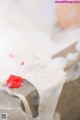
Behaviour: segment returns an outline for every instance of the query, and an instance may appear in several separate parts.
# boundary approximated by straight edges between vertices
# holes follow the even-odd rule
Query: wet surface
[[[62,120],[80,120],[80,77],[79,79],[65,84],[64,86],[61,94],[59,100],[56,111],[60,113],[61,119]]]

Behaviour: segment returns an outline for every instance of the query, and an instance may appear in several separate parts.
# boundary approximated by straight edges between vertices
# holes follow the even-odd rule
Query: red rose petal
[[[7,83],[8,87],[13,88],[18,88],[22,86],[23,84],[23,79],[21,77],[13,75],[11,75],[7,81]]]
[[[23,60],[21,63],[22,67],[24,64]]]
[[[14,58],[14,55],[13,54],[9,54],[10,59],[11,58]]]

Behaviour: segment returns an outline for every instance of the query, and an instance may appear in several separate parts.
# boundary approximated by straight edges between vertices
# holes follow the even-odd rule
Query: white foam
[[[68,61],[73,61],[77,59],[79,55],[78,53],[68,53],[67,57],[66,57]]]

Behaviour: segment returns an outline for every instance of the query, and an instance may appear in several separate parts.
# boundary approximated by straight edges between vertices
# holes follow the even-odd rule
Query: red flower
[[[22,86],[23,84],[23,79],[21,77],[13,75],[10,75],[9,80],[8,78],[7,83],[8,87],[13,88],[18,88]]]

